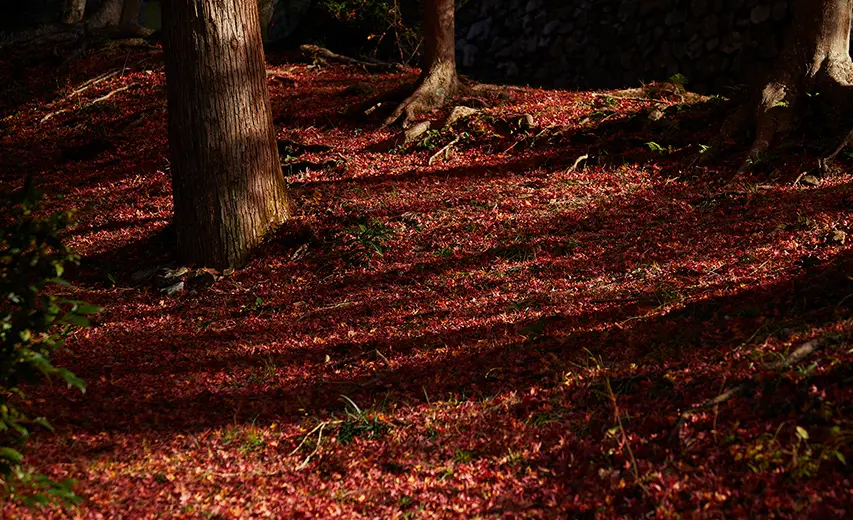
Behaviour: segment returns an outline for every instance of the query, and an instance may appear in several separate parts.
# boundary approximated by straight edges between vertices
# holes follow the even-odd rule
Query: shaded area
[[[93,329],[75,337],[62,361],[90,383],[85,397],[46,388],[36,402],[58,428],[57,436],[39,436],[34,453],[50,473],[77,473],[93,514],[161,512],[177,516],[206,497],[251,495],[252,507],[266,507],[275,515],[392,515],[399,512],[499,516],[690,514],[705,503],[734,515],[835,514],[844,506],[843,494],[832,495],[847,468],[836,458],[819,459],[823,447],[849,456],[849,441],[832,433],[833,425],[849,429],[849,348],[833,348],[809,365],[770,373],[761,365],[814,336],[832,335],[843,346],[850,334],[850,245],[829,240],[832,231],[849,229],[850,192],[847,165],[815,187],[791,184],[808,160],[808,149],[784,155],[754,176],[730,185],[735,160],[707,168],[691,168],[683,161],[711,134],[726,105],[663,101],[665,118],[649,123],[649,102],[613,99],[597,94],[526,90],[488,113],[487,129],[434,166],[425,164],[434,151],[424,146],[382,154],[363,151],[388,133],[339,114],[364,96],[348,93],[346,80],[363,81],[350,70],[292,64],[275,69],[294,81],[285,85],[271,78],[278,136],[332,148],[304,154],[308,161],[340,153],[340,166],[306,169],[289,176],[300,203],[299,215],[268,240],[248,267],[197,291],[170,298],[131,277],[136,270],[170,263],[169,196],[163,118],[151,117],[137,131],[146,138],[121,142],[95,157],[49,169],[68,113],[44,127],[57,131],[24,156],[20,171],[38,172],[45,185],[68,192],[59,205],[80,207],[81,224],[68,239],[86,255],[75,296],[107,307]],[[759,389],[675,428],[679,413],[747,378]],[[155,102],[160,76],[115,100],[121,110]],[[498,122],[531,112],[539,127],[529,134],[511,133]],[[797,426],[807,429],[815,446],[810,462],[794,450]],[[356,236],[358,224],[379,221],[392,231],[388,238]],[[24,115],[11,139],[21,147],[41,114]],[[344,394],[380,425],[371,430],[354,418]],[[105,112],[92,121],[106,127],[120,115]],[[328,420],[320,446],[315,431],[301,448],[303,438]],[[539,142],[535,132],[551,126],[560,131]],[[371,254],[372,241],[381,241],[384,255]]]

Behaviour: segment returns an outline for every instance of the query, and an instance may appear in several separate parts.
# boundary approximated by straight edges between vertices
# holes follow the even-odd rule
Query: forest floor
[[[806,140],[794,140],[748,175],[734,177],[745,147],[709,166],[690,166],[687,159],[709,142],[732,103],[717,97],[687,96],[649,89],[645,96],[513,88],[482,113],[383,153],[376,145],[395,135],[375,122],[346,116],[346,109],[413,78],[413,74],[367,74],[355,67],[316,65],[269,55],[272,103],[287,176],[298,204],[297,215],[265,243],[248,266],[230,273],[185,274],[171,255],[171,209],[164,74],[159,48],[107,49],[65,64],[46,49],[5,49],[2,58],[1,188],[18,187],[29,173],[49,194],[49,209],[77,208],[78,223],[66,238],[84,259],[72,277],[73,297],[103,306],[92,327],[76,333],[56,362],[75,371],[89,386],[84,395],[55,383],[33,392],[29,405],[57,428],[35,434],[26,462],[50,476],[76,478],[80,507],[31,512],[7,503],[0,508],[6,518],[433,518],[846,517],[853,503],[849,460],[853,435],[853,300],[851,227],[853,162],[842,156],[831,176],[805,178],[819,151]],[[155,268],[187,284],[169,297],[158,288]],[[821,347],[801,361],[789,356],[804,344]],[[700,405],[734,387],[739,390],[713,407]],[[78,93],[88,80],[112,73]],[[458,137],[448,154],[435,153]]]

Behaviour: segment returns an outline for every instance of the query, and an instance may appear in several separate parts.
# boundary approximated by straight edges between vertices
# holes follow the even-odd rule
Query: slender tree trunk
[[[424,56],[421,75],[415,85],[414,93],[407,99],[386,119],[385,124],[391,124],[403,118],[405,124],[413,117],[440,107],[450,98],[454,96],[458,88],[458,80],[456,70],[455,45],[455,25],[454,0],[424,0],[423,26],[424,30]]]
[[[806,93],[819,93],[840,112],[850,111],[853,107],[853,96],[851,86],[853,82],[853,65],[849,52],[851,17],[853,13],[853,0],[796,0],[792,25],[775,70],[770,79],[761,88],[757,102],[753,101],[756,137],[741,171],[745,170],[770,148],[777,134],[786,132],[792,127],[798,103]],[[716,148],[749,121],[750,109],[746,107],[727,120],[716,143]]]
[[[86,6],[86,0],[65,0],[63,8],[63,12],[61,20],[63,24],[73,25],[82,22]]]
[[[164,24],[174,216],[179,257],[186,262],[217,267],[238,266],[246,261],[252,248],[258,245],[266,234],[289,215],[289,201],[277,151],[268,91],[256,0],[170,0],[164,6]]]

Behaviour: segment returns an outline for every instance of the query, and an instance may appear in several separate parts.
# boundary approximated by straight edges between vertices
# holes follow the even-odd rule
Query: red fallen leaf
[[[6,118],[0,160],[18,167],[1,181],[8,188],[32,172],[46,189],[67,194],[54,207],[79,207],[80,226],[67,238],[86,258],[72,295],[105,307],[108,313],[87,335],[71,337],[61,361],[91,383],[84,401],[54,387],[32,395],[59,433],[37,435],[28,461],[55,478],[77,477],[82,517],[206,516],[351,517],[601,516],[634,518],[645,514],[791,518],[843,516],[851,497],[839,459],[823,460],[817,470],[793,461],[794,426],[802,426],[813,440],[850,458],[849,446],[832,435],[832,426],[850,429],[843,404],[851,398],[844,371],[851,354],[842,348],[810,371],[779,373],[759,367],[815,335],[848,335],[846,246],[824,247],[825,230],[851,226],[844,199],[851,177],[846,167],[809,194],[784,182],[755,178],[756,185],[721,193],[719,179],[731,172],[685,174],[677,158],[653,157],[628,143],[660,138],[633,133],[626,120],[643,106],[618,100],[613,125],[592,123],[602,97],[590,93],[521,89],[511,102],[491,108],[479,134],[456,147],[450,162],[426,167],[429,148],[382,154],[363,151],[391,134],[339,117],[349,100],[336,94],[346,85],[371,80],[388,91],[402,81],[399,76],[363,75],[347,68],[288,65],[293,85],[271,87],[278,137],[331,147],[344,168],[309,170],[290,179],[301,202],[320,192],[322,201],[306,202],[249,266],[187,296],[170,300],[124,282],[136,269],[170,263],[168,240],[160,237],[171,217],[165,118],[159,95],[164,80],[157,59],[132,53],[126,57],[97,53],[78,60],[70,85],[129,62],[125,75],[90,92],[93,98],[134,82],[141,84],[110,98],[117,110],[80,114],[72,102],[54,102],[55,77],[44,65],[20,69],[37,97]],[[347,261],[334,238],[361,218],[378,220],[397,230],[382,261],[363,265]],[[545,143],[518,143],[488,121],[525,113],[564,132]],[[753,381],[756,390],[678,423],[681,412],[743,381]],[[87,142],[102,128],[114,147],[78,162],[57,162],[65,145]],[[709,142],[712,124],[688,108],[680,121],[684,142]],[[591,151],[573,141],[591,129],[615,162],[602,156],[569,171],[576,158]],[[811,160],[799,151],[786,154],[782,176]],[[516,331],[546,319],[541,336],[522,341]],[[129,133],[120,133],[122,121],[146,109],[148,115]],[[289,225],[309,244],[295,261]],[[10,504],[3,504],[2,517],[35,515]],[[8,67],[31,54],[0,57],[0,67]],[[39,125],[48,112],[69,108]],[[362,412],[346,407],[345,394]]]

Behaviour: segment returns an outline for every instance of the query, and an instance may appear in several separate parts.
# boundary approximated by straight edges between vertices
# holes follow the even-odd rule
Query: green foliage
[[[668,152],[668,148],[665,148],[657,143],[652,141],[645,143],[645,146],[651,151],[661,154]]]
[[[681,87],[681,89],[684,89],[686,84],[688,83],[688,79],[683,75],[677,72],[668,78],[668,82],[676,86]]]
[[[75,327],[88,326],[89,322],[86,316],[100,312],[100,308],[79,301],[62,299],[54,295],[48,288],[69,285],[62,278],[66,265],[78,263],[78,257],[61,242],[58,235],[73,221],[71,212],[58,212],[45,217],[38,215],[41,197],[28,180],[24,189],[8,197],[2,215],[3,226],[0,238],[0,291],[3,297],[0,306],[0,477],[1,493],[32,506],[53,502],[75,503],[79,500],[71,490],[72,480],[57,482],[40,475],[35,475],[23,465],[21,447],[29,437],[32,424],[51,429],[44,417],[31,419],[18,407],[26,398],[22,385],[38,383],[42,378],[59,378],[69,386],[85,391],[85,383],[67,369],[54,366],[50,359],[51,353],[63,346],[65,338]]]
[[[375,439],[381,437],[390,429],[388,424],[379,415],[366,410],[362,410],[353,400],[346,396],[340,396],[347,401],[345,417],[339,427],[337,435],[337,439],[339,443],[345,445],[351,443],[356,437],[365,435],[370,439]]]
[[[383,256],[386,250],[386,242],[394,235],[394,229],[377,220],[372,220],[364,224],[360,224],[355,227],[344,230],[349,236],[345,243],[348,246],[352,248],[352,256],[358,259],[366,259],[375,254]]]
[[[439,146],[437,142],[443,133],[441,129],[431,129],[425,133],[423,138],[419,141],[415,147],[417,149],[423,149],[432,150]]]

